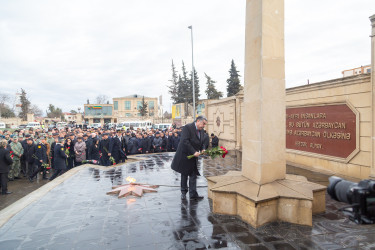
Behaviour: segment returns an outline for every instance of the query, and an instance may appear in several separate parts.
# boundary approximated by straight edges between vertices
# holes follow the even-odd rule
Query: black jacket
[[[138,151],[138,141],[136,137],[132,137],[129,139],[128,146],[129,154],[136,154]]]
[[[10,154],[9,150],[8,150],[4,148],[0,148],[0,173],[8,173],[10,168],[10,166],[13,162],[12,157],[11,159]]]
[[[38,145],[37,143],[36,150],[35,154],[37,158],[36,161],[36,162],[40,167],[42,163],[39,161],[42,160],[44,164],[45,163],[49,162],[47,160],[47,156],[46,149],[47,151],[46,145],[45,145],[41,143],[39,143]]]
[[[59,143],[55,145],[54,150],[54,169],[57,170],[65,170],[66,168],[66,163],[67,155],[65,154],[65,150],[63,146]]]
[[[196,128],[194,122],[184,126],[182,130],[182,134],[181,139],[171,165],[172,169],[182,174],[187,175],[194,173],[200,175],[197,168],[198,158],[194,157],[191,159],[187,159],[187,156],[192,155],[196,152],[203,149],[203,139],[204,135],[203,130],[198,131],[200,136],[198,136]]]
[[[112,157],[114,158],[116,163],[119,162],[120,157],[120,153],[121,147],[122,142],[120,138],[116,136],[115,136],[111,138],[109,145],[109,152],[110,152]]]
[[[100,160],[99,147],[98,145],[93,145],[95,144],[91,143],[90,148],[88,150],[88,159],[91,160],[95,160],[99,161]]]
[[[172,141],[172,150],[175,151],[176,151],[180,142],[180,138],[178,135],[177,137],[173,136],[172,139],[173,143]]]
[[[219,143],[219,140],[217,136],[214,136],[212,139],[212,148],[217,147]]]
[[[24,151],[25,161],[29,163],[27,164],[34,164],[36,162],[34,157],[32,156],[35,155],[35,145],[33,142],[31,145],[27,145]]]

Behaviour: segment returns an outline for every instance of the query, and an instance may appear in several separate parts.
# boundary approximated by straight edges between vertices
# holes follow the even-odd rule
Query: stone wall
[[[363,74],[354,76],[330,80],[288,89],[286,91],[286,106],[290,107],[294,106],[327,105],[334,103],[349,103],[359,114],[358,134],[359,140],[358,146],[359,148],[358,153],[347,162],[338,161],[334,159],[324,159],[321,157],[304,155],[287,149],[286,158],[288,164],[307,168],[316,171],[357,178],[369,178],[370,174],[372,145],[371,144],[372,116],[371,79],[370,74]],[[219,145],[231,149],[242,150],[241,133],[242,129],[246,129],[246,124],[242,123],[241,115],[243,108],[243,91],[236,96],[210,102],[207,106],[207,113],[208,121],[207,130],[209,134],[213,133],[218,136],[220,142]]]
[[[346,103],[355,109],[359,114],[359,128],[357,136],[359,139],[358,152],[348,162],[344,162],[333,159],[311,156],[291,150],[287,150],[286,160],[288,164],[303,166],[315,170],[357,178],[368,178],[370,174],[371,162],[371,132],[372,128],[371,117],[372,107],[371,89],[372,87],[370,74],[365,74],[349,77],[341,78],[293,88],[286,89],[286,107],[293,107],[318,105],[329,105],[333,103]],[[337,141],[337,147],[341,147],[339,141]]]
[[[235,96],[230,97],[218,100],[212,100],[207,104],[206,113],[208,120],[207,129],[206,129],[209,134],[214,133],[219,139],[219,146],[223,146],[229,149],[234,149],[241,150],[241,128],[243,128],[242,123],[241,114],[243,106],[243,91]]]

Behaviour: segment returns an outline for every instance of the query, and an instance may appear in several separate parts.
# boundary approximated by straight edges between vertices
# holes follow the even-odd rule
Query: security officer
[[[47,153],[46,140],[44,136],[42,136],[39,138],[39,142],[36,147],[35,154],[35,155],[37,166],[38,167],[34,172],[29,178],[29,181],[32,182],[34,177],[41,171],[43,171],[43,179],[48,179],[46,176],[46,168],[41,164],[44,164],[48,162]]]
[[[53,157],[54,164],[54,168],[55,172],[54,173],[49,179],[50,181],[57,177],[65,172],[67,168],[66,163],[67,155],[65,154],[65,150],[63,144],[63,138],[59,138],[58,137],[57,142],[54,148],[54,154],[53,152],[54,158]]]

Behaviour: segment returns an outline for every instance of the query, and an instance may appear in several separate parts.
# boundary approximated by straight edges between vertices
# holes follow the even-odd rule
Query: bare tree
[[[33,104],[32,106],[31,104],[30,111],[30,112],[34,114],[35,117],[41,117],[43,116],[43,112],[37,105]]]
[[[109,97],[105,95],[98,95],[95,100],[96,100],[96,104],[104,104],[108,102]]]

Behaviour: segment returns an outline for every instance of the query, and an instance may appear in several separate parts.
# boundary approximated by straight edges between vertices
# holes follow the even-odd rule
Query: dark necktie
[[[198,138],[200,139],[200,135],[199,130],[196,130]]]

